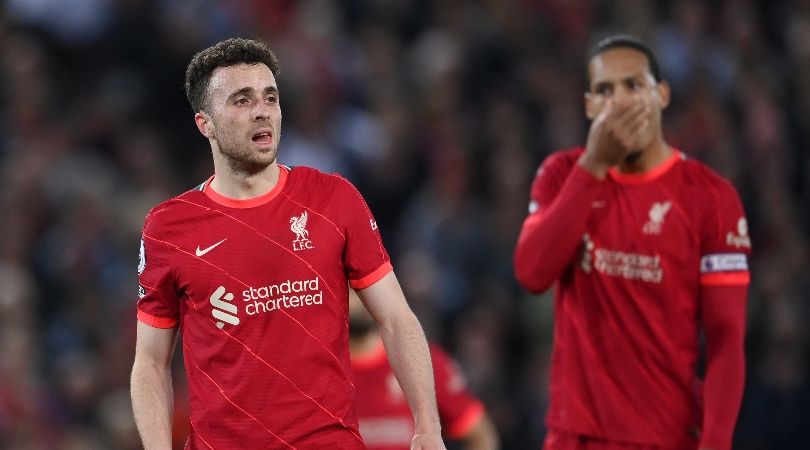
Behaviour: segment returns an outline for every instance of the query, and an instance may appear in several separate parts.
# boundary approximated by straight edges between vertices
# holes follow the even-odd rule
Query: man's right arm
[[[532,188],[532,207],[529,215],[524,222],[518,240],[514,257],[514,266],[517,279],[524,288],[533,293],[540,293],[548,289],[570,264],[582,240],[593,203],[599,195],[601,181],[579,164],[574,163],[572,167],[565,165],[559,154],[548,158],[539,171]]]
[[[155,328],[138,320],[137,325],[137,336],[135,357],[131,377],[131,397],[135,419],[145,450],[170,450],[172,446],[172,429],[173,393],[171,373],[171,361],[177,335],[177,328]]]
[[[570,264],[581,242],[592,207],[600,207],[598,197],[602,180],[606,177],[609,168],[621,161],[634,146],[646,117],[644,105],[636,104],[615,107],[612,101],[608,100],[606,105],[592,122],[589,130],[586,148],[574,165],[563,167],[558,162],[549,164],[550,157],[541,168],[532,187],[532,200],[534,208],[524,223],[520,233],[514,258],[516,276],[521,285],[530,292],[540,293],[548,289]]]

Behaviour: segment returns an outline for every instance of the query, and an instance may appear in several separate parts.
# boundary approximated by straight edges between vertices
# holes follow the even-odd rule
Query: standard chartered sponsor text
[[[598,248],[594,251],[595,257],[594,266],[596,270],[607,275],[617,277],[640,280],[647,282],[660,283],[663,277],[663,270],[660,263],[660,256],[652,256],[636,254]]]
[[[319,286],[319,277],[308,280],[289,280],[276,284],[258,287],[250,287],[242,292],[243,300],[248,303],[244,311],[249,315],[253,315],[283,309],[288,309],[323,304],[323,293]]]

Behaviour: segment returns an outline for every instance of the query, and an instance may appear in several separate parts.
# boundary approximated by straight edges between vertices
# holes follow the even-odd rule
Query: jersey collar
[[[247,199],[236,199],[224,196],[214,191],[210,186],[211,182],[214,178],[213,174],[204,184],[202,190],[208,198],[217,203],[226,207],[242,209],[251,208],[263,205],[274,199],[281,191],[286,183],[289,169],[285,166],[279,164],[279,177],[277,182],[273,189],[266,193],[259,196]]]
[[[643,173],[625,173],[621,172],[612,166],[608,171],[610,177],[615,181],[621,184],[642,184],[656,179],[660,177],[670,170],[679,160],[685,159],[684,153],[672,147],[672,153],[666,160],[657,166]]]

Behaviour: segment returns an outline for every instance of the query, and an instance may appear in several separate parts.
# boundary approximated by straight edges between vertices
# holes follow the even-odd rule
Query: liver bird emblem
[[[665,216],[672,206],[670,200],[665,202],[655,202],[649,212],[649,217],[652,222],[660,224],[664,221]]]
[[[644,224],[642,229],[645,234],[661,234],[663,223],[666,215],[671,207],[671,201],[667,201],[663,202],[654,202],[648,214],[650,221]]]
[[[308,218],[308,214],[305,210],[299,217],[290,217],[290,230],[297,235],[295,241],[300,241],[308,239],[308,231],[306,230],[306,226]]]

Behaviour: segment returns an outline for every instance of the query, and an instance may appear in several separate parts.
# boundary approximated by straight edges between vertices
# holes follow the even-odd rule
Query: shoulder
[[[541,167],[564,169],[570,170],[572,168],[584,151],[584,147],[579,146],[574,148],[557,150],[547,156],[541,165]]]
[[[563,182],[574,167],[584,150],[583,146],[574,148],[554,151],[545,158],[536,171],[532,188],[533,192],[542,187],[557,186],[561,186]]]
[[[349,188],[354,189],[354,186],[344,177],[337,173],[326,173],[314,168],[305,166],[288,166],[289,174],[289,182],[294,186],[304,186],[309,190],[321,188],[326,190],[335,189],[344,189]]]
[[[738,196],[736,189],[730,181],[702,162],[684,155],[681,165],[681,171],[685,180],[691,185],[699,189],[704,195],[729,196]]]
[[[202,191],[202,187],[206,184],[203,183],[187,191],[164,201],[155,206],[146,214],[144,229],[156,230],[184,216],[191,208],[192,202],[196,202],[205,196]]]

